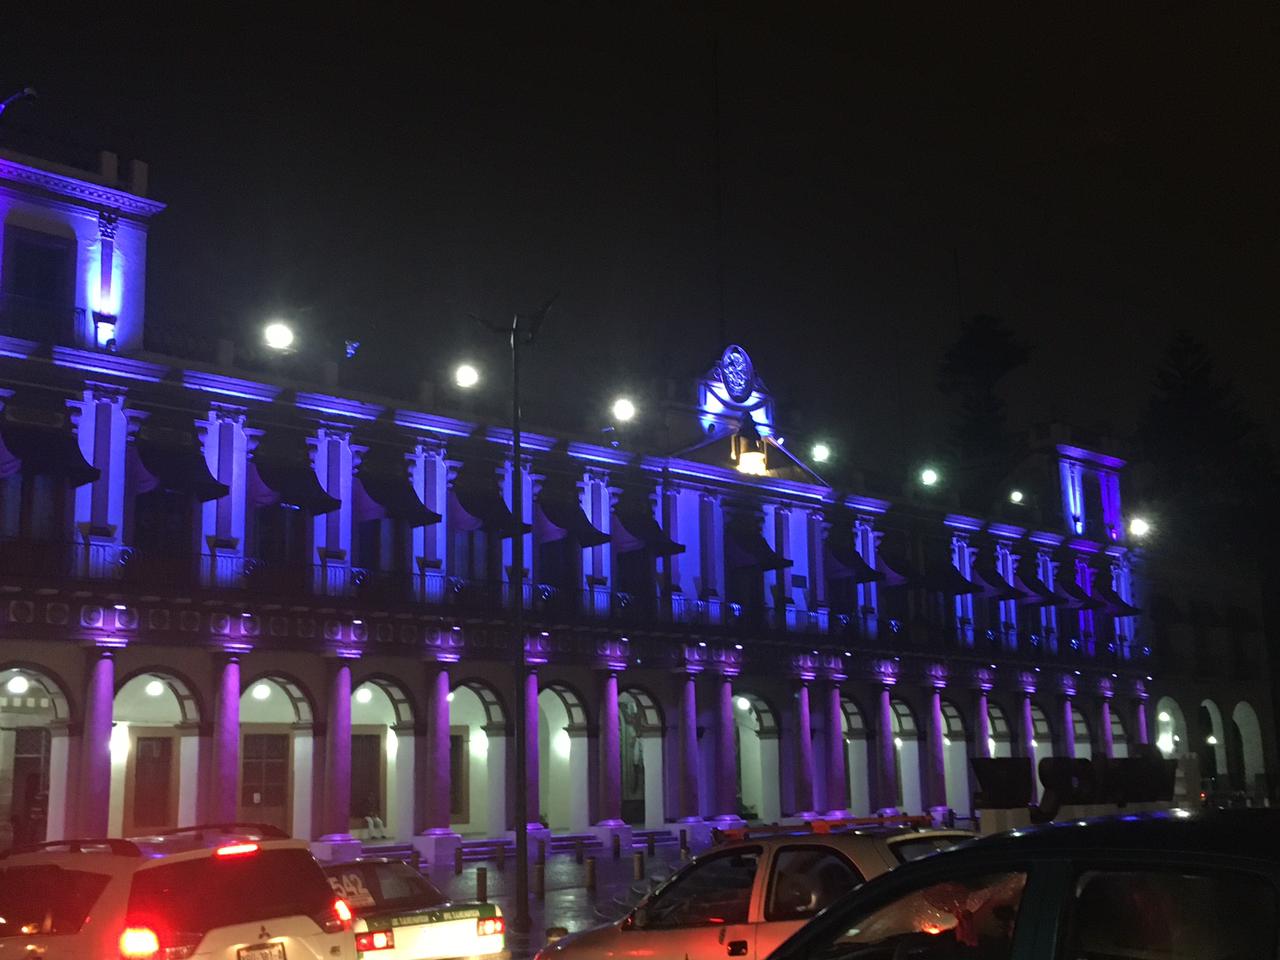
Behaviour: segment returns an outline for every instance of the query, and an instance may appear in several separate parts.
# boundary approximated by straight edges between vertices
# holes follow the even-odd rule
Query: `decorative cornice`
[[[48,171],[12,160],[5,157],[0,157],[0,180],[46,191],[87,205],[110,208],[140,218],[148,218],[164,210],[166,204],[124,191]]]

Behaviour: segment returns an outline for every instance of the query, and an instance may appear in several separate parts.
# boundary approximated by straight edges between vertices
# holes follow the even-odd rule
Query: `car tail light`
[[[242,842],[219,847],[214,850],[214,856],[221,858],[234,858],[253,854],[259,852],[259,844],[251,842]]]
[[[313,918],[325,933],[334,933],[350,930],[353,918],[353,913],[347,902],[341,898],[335,898],[324,911],[319,914],[313,915]]]
[[[505,930],[505,921],[500,917],[495,917],[491,918],[477,919],[477,934],[480,936],[489,936],[503,934]]]
[[[119,941],[119,948],[121,957],[127,960],[144,960],[157,957],[160,951],[160,944],[158,936],[155,931],[147,927],[127,927],[121,935]]]
[[[358,934],[355,941],[357,950],[365,952],[389,949],[393,949],[395,945],[393,931],[381,930],[366,933]]]

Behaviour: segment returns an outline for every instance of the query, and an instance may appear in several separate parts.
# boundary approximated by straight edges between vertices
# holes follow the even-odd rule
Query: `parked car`
[[[828,905],[855,887],[904,863],[973,837],[968,831],[879,828],[827,833],[792,831],[753,837],[719,846],[691,861],[624,918],[611,924],[568,936],[542,948],[537,960],[584,960],[594,958],[650,956],[711,960],[726,957],[763,957]]]
[[[68,840],[16,848],[0,857],[0,959],[83,960],[101,958],[128,960],[206,960],[355,960],[349,905],[335,894],[305,843],[261,825],[219,825],[178,830],[144,838]]]
[[[1138,960],[1275,957],[1280,936],[1280,810],[1245,810],[1193,814],[1183,811],[1054,824],[989,837],[907,866],[873,882],[835,903],[772,954],[770,960],[941,960],[976,957],[992,960],[1035,958]]]
[[[436,960],[440,958],[505,957],[505,922],[500,909],[491,903],[453,903],[423,875],[402,861],[383,858],[362,858],[328,865],[324,868],[334,893],[349,903],[355,916],[353,927],[358,955],[379,960]]]

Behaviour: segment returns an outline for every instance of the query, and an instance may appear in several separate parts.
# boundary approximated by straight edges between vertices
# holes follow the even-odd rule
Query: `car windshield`
[[[366,862],[344,864],[328,868],[326,872],[332,889],[346,900],[358,914],[374,912],[424,909],[441,905],[447,901],[445,895],[429,881],[406,864],[399,862],[380,863]]]
[[[165,930],[200,932],[233,924],[300,915],[317,916],[328,913],[335,898],[312,854],[302,849],[274,849],[234,858],[211,857],[180,861],[139,871],[134,877],[128,908],[130,922],[147,922]]]
[[[109,875],[91,872],[65,869],[51,865],[29,865],[0,869],[0,938],[41,934],[49,935],[74,934],[80,930],[94,904],[109,881]]]

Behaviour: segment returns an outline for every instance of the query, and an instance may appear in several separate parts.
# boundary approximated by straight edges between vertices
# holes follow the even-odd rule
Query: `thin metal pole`
[[[512,317],[510,340],[512,372],[512,508],[516,526],[513,533],[511,577],[514,581],[512,621],[516,647],[515,736],[516,761],[515,766],[516,791],[515,816],[516,868],[515,901],[511,925],[514,932],[527,933],[530,928],[528,873],[528,804],[527,737],[526,654],[523,627],[523,490],[521,460],[521,440],[519,318],[518,314]]]

